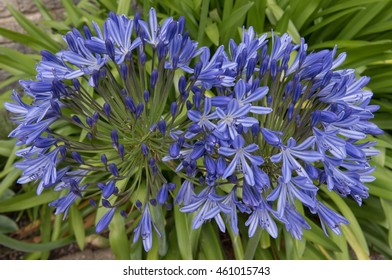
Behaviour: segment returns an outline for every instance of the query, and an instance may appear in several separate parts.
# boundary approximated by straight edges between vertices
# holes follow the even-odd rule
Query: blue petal
[[[252,170],[246,161],[245,158],[241,158],[241,162],[245,179],[250,186],[254,186],[255,184],[255,182],[253,172]]]
[[[236,149],[238,149],[244,147],[245,143],[245,142],[244,138],[240,135],[237,135],[234,139],[233,143],[233,147]]]
[[[314,151],[300,151],[290,150],[290,153],[296,157],[301,159],[305,161],[306,162],[312,162],[321,160],[325,157],[318,152]]]
[[[242,100],[246,92],[246,85],[245,83],[241,78],[237,83],[234,88],[234,90],[236,97],[238,100]]]
[[[260,100],[261,99],[268,93],[268,87],[259,87],[247,97],[244,101],[247,101],[245,102],[249,103]]]
[[[250,110],[251,113],[258,114],[268,114],[272,112],[273,111],[272,108],[259,106],[252,106]]]
[[[272,156],[271,156],[270,160],[275,163],[280,162],[282,159],[282,155],[283,153],[281,152],[277,154],[276,154]]]
[[[288,183],[291,179],[292,171],[291,166],[287,157],[285,156],[283,156],[282,173],[283,178],[285,183]]]
[[[221,107],[226,107],[232,99],[232,98],[225,96],[215,96],[211,98],[211,104],[212,106]]]
[[[109,224],[111,221],[115,213],[117,208],[113,207],[115,208],[112,208],[104,214],[104,215],[100,220],[96,226],[96,232],[99,233],[103,231]]]
[[[310,136],[312,137],[309,137],[300,144],[298,145],[294,148],[292,149],[299,150],[304,150],[310,147],[315,141],[315,137],[314,136]]]
[[[248,232],[248,236],[251,238],[253,236],[257,229],[258,225],[258,221],[256,212],[253,212],[249,217],[245,224],[245,226],[249,226]]]
[[[193,110],[189,110],[187,113],[189,119],[196,123],[200,121],[201,117],[201,113],[199,111]]]
[[[259,123],[259,122],[256,118],[250,117],[244,117],[246,118],[241,118],[237,120],[237,123],[239,123],[243,125],[245,127],[250,127],[254,125],[258,125]]]
[[[223,179],[225,179],[234,173],[235,170],[239,159],[238,156],[238,154],[237,153],[231,162],[226,169],[223,175],[222,176]]]
[[[257,144],[252,143],[250,144],[244,148],[245,151],[249,153],[256,151],[260,148],[259,147]]]
[[[230,156],[234,154],[237,151],[233,149],[228,147],[221,147],[218,149],[218,153],[225,156]]]

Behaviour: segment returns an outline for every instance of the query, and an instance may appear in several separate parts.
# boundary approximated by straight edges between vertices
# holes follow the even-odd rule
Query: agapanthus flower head
[[[171,209],[173,203],[182,205],[181,212],[196,212],[192,226],[197,229],[213,218],[223,232],[228,225],[238,234],[238,215],[248,215],[249,237],[260,227],[275,238],[281,223],[296,238],[301,238],[303,229],[311,228],[295,206],[299,203],[320,217],[321,226],[339,234],[339,226],[348,223],[346,219],[325,205],[319,195],[320,188],[325,188],[344,197],[351,197],[359,203],[369,195],[365,183],[372,180],[369,158],[377,153],[372,147],[375,143],[363,141],[368,134],[381,134],[381,130],[370,121],[378,107],[369,104],[372,93],[364,88],[369,78],[356,79],[353,69],[335,70],[345,59],[344,53],[335,58],[336,49],[309,53],[303,39],[297,46],[288,34],[267,39],[267,35],[258,36],[252,28],[244,29],[241,42],[230,41],[229,54],[222,45],[215,51],[199,46],[184,30],[184,19],[168,18],[159,25],[155,10],[151,8],[147,21],[143,21],[138,15],[133,19],[111,13],[102,27],[93,22],[93,31],[84,26],[84,35],[75,29],[63,36],[68,48],[54,54],[42,50],[42,61],[38,63],[36,79],[19,82],[25,93],[33,99],[30,104],[25,104],[15,90],[12,97],[15,102],[4,104],[18,125],[9,135],[18,139],[17,144],[27,146],[16,153],[24,159],[15,165],[23,171],[18,183],[38,182],[37,194],[50,188],[68,193],[49,204],[65,217],[70,206],[78,199],[88,198],[93,206],[107,210],[96,226],[97,232],[103,231],[117,214],[127,217],[130,211],[141,211],[139,224],[135,228],[134,243],[141,238],[146,251],[152,247],[154,227],[159,237],[163,229],[152,214],[157,209]],[[172,181],[181,172],[182,183],[177,186]]]

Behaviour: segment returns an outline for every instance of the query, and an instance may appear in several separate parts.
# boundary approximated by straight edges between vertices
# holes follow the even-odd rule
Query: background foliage
[[[28,259],[46,259],[53,256],[53,250],[76,242],[82,251],[85,246],[110,247],[118,259],[158,259],[225,259],[229,258],[246,259],[356,259],[382,258],[392,259],[392,185],[389,180],[392,176],[392,58],[392,0],[386,0],[225,0],[164,0],[160,1],[104,0],[81,0],[75,5],[72,0],[61,0],[65,13],[63,21],[56,21],[40,0],[33,0],[44,19],[37,25],[29,20],[21,13],[9,5],[9,11],[24,30],[23,34],[0,27],[0,35],[30,48],[34,53],[24,54],[9,48],[0,47],[0,67],[10,73],[10,77],[0,83],[0,124],[0,238],[0,258],[7,257],[10,249],[20,252],[18,256]],[[360,207],[352,201],[344,200],[334,193],[324,192],[326,202],[349,219],[350,225],[342,226],[343,236],[337,236],[331,233],[329,238],[325,237],[319,225],[309,220],[313,230],[306,231],[302,241],[293,240],[286,231],[275,240],[260,231],[251,240],[245,235],[236,236],[231,232],[220,234],[214,224],[208,223],[198,230],[191,230],[191,216],[179,212],[177,207],[166,214],[166,242],[156,242],[151,251],[144,254],[140,241],[132,245],[131,236],[135,223],[132,215],[125,220],[117,216],[111,224],[109,233],[99,236],[95,234],[94,225],[102,213],[89,205],[88,201],[83,201],[71,208],[67,219],[63,222],[61,216],[54,216],[47,203],[59,197],[59,193],[45,192],[37,197],[35,193],[35,187],[29,184],[21,186],[15,183],[20,173],[12,164],[16,161],[14,141],[6,138],[12,126],[2,104],[10,99],[11,87],[17,81],[35,76],[35,64],[40,58],[38,52],[43,49],[55,52],[64,47],[60,34],[65,34],[71,27],[82,28],[84,24],[91,25],[91,20],[101,24],[110,10],[132,17],[137,10],[146,18],[150,6],[156,7],[159,18],[185,16],[190,36],[203,45],[214,47],[227,44],[230,37],[239,40],[243,26],[253,26],[258,34],[268,32],[281,33],[288,32],[297,44],[303,36],[311,50],[338,47],[338,52],[347,52],[347,58],[342,68],[354,68],[357,74],[372,77],[368,86],[374,93],[373,103],[380,105],[381,109],[376,113],[375,123],[386,132],[377,138],[380,155],[372,159],[377,167],[375,174],[377,180],[369,184],[370,197]],[[62,127],[62,133],[72,133],[71,127]]]

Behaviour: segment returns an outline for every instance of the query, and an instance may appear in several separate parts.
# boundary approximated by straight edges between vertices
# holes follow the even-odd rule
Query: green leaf
[[[45,48],[50,51],[55,52],[58,50],[58,43],[51,38],[48,34],[48,33],[43,30],[35,25],[35,23],[34,23],[29,20],[20,12],[10,5],[7,6],[10,12],[15,19],[26,32],[30,35],[36,38],[38,38],[41,43],[41,45]]]
[[[254,6],[248,11],[247,18],[247,27],[253,26],[256,33],[260,34],[264,32],[265,11],[266,10],[267,0],[259,0],[254,2]],[[225,3],[227,2],[229,1],[225,1]]]
[[[178,245],[175,227],[174,225],[174,221],[172,219],[170,222],[170,225],[168,225],[170,232],[168,233],[169,245],[170,251],[169,249],[167,253],[164,258],[164,259],[169,260],[177,260],[181,259],[181,254],[180,256]]]
[[[219,239],[218,232],[216,231],[211,223],[207,223],[202,226],[200,241],[201,250],[203,251],[206,258],[206,259],[211,260],[223,260],[224,258],[221,246]]]
[[[349,53],[347,59],[346,57],[345,65],[354,63],[359,60],[363,60],[369,57],[370,54],[379,54],[390,49],[392,41],[388,40],[384,40],[372,42],[368,41],[352,40],[335,40],[331,41],[327,41],[309,46],[309,50],[332,48],[337,45],[339,50],[342,51],[347,50]],[[360,64],[363,65],[363,62]]]
[[[9,61],[13,62],[13,66],[17,69],[22,71],[32,76],[36,75],[35,64],[36,66],[37,60],[32,57],[32,55],[27,55],[13,49],[0,46],[0,54],[4,55],[5,58],[8,58],[8,62]],[[1,59],[0,62],[2,61]]]
[[[8,139],[10,140],[0,140],[0,155],[4,157],[8,157],[12,154],[13,148],[15,145],[15,141],[12,139]]]
[[[372,195],[374,195],[384,199],[391,200],[392,200],[392,191],[389,191],[382,187],[378,187],[381,186],[377,184],[377,179],[376,181],[369,184],[369,193]]]
[[[116,1],[108,0],[98,0],[98,2],[102,4],[106,9],[106,10],[111,11],[116,11],[118,6],[115,5],[117,5]]]
[[[311,226],[311,230],[305,230],[303,233],[303,237],[307,240],[313,242],[322,246],[329,250],[341,252],[338,246],[336,245],[334,241],[325,236],[325,235],[322,229],[310,220],[307,217],[306,220],[309,224]]]
[[[54,19],[51,14],[50,14],[48,10],[42,2],[41,0],[33,0],[36,6],[40,12],[40,13],[44,20],[49,21],[53,21]]]
[[[192,254],[195,255],[199,245],[200,236],[202,228],[194,229],[192,227],[192,221],[195,215],[196,214],[188,214],[187,216],[188,222],[189,223],[187,223],[189,227],[188,230],[190,233],[190,238],[189,236],[192,252]]]
[[[341,227],[343,234],[348,242],[355,253],[358,259],[363,260],[369,260],[369,256],[368,249],[367,247],[364,248],[362,244],[359,241],[356,235],[350,227],[345,225],[342,225]]]
[[[16,61],[15,60],[11,58],[6,56],[0,55],[0,65],[2,65],[2,68],[10,73],[14,75],[19,75],[19,73],[23,73],[24,72],[30,76],[34,76],[36,73],[34,69],[34,66],[28,64],[29,60],[26,61],[26,64],[20,64],[20,62]]]
[[[130,246],[125,229],[124,219],[117,210],[109,226],[109,238],[110,246],[113,252],[117,259],[121,259],[125,260],[130,258]]]
[[[316,0],[308,1],[298,0],[291,4],[293,10],[291,18],[294,24],[299,31],[303,26],[304,26],[306,22],[310,20],[311,16],[316,12],[320,4],[321,0]]]
[[[131,0],[120,0],[118,1],[117,14],[123,15],[129,15],[129,11],[131,6]]]
[[[32,36],[20,33],[13,31],[0,27],[0,35],[12,41],[17,42],[32,48],[33,49],[37,51],[39,51],[46,48],[47,47],[45,43],[37,39],[36,39]],[[55,49],[58,50],[58,48]]]
[[[278,21],[275,28],[276,31],[282,34],[286,32],[287,32],[289,22],[290,18],[290,14],[291,10],[289,6],[284,12],[283,14]]]
[[[390,31],[392,30],[392,21],[388,21],[390,22],[380,22],[376,24],[367,26],[367,27],[361,30],[358,34],[358,36],[362,36],[369,35],[375,33],[385,32]]]
[[[208,37],[213,43],[214,45],[219,46],[219,31],[218,27],[216,23],[211,23],[213,24],[209,24],[205,29],[205,32]]]
[[[325,258],[318,249],[317,249],[313,246],[307,246],[303,256],[303,259],[308,260],[325,260]]]
[[[0,215],[0,234],[7,233],[9,233],[17,231],[19,229],[17,224],[10,218],[4,215]]]
[[[337,1],[336,0],[337,4],[329,6],[321,11],[321,12],[315,15],[317,17],[323,16],[332,13],[343,10],[346,10],[353,7],[359,6],[363,6],[367,4],[371,4],[373,3],[385,1],[386,0],[347,0],[345,1]]]
[[[71,235],[68,237],[57,241],[44,243],[31,243],[20,241],[17,240],[2,234],[0,234],[0,244],[4,246],[18,251],[27,252],[48,251],[61,247],[65,246],[73,242],[74,240]]]
[[[376,17],[378,13],[382,11],[388,4],[388,1],[383,1],[378,3],[371,5],[366,6],[366,9],[356,14],[343,28],[337,36],[336,39],[351,39],[353,38],[358,34],[360,30],[366,26],[370,21]]]
[[[3,94],[4,89],[6,88],[17,81],[25,78],[25,74],[22,73],[21,75],[13,75],[7,78],[0,82],[0,109],[3,109],[4,107],[4,102],[11,101],[11,100],[12,99],[8,98],[9,94]],[[7,99],[9,100],[4,100]]]
[[[244,20],[246,14],[253,5],[255,3],[251,2],[241,7],[240,7],[233,12],[231,14],[228,18],[224,19],[223,20],[221,24],[219,25],[220,31],[220,33],[223,38],[222,43],[227,43],[229,39],[233,35],[232,30],[235,29],[243,24]]]
[[[347,260],[351,259],[350,256],[349,252],[346,238],[342,235],[338,235],[334,234],[330,231],[331,232],[330,237],[339,247],[341,252],[334,252],[335,258],[336,259],[343,260]]]
[[[44,192],[40,195],[37,196],[36,191],[31,191],[14,197],[8,200],[0,202],[0,213],[18,211],[27,209],[54,201],[56,199],[60,196],[58,192],[48,191]]]
[[[266,14],[269,19],[273,25],[276,25],[280,18],[284,15],[284,10],[274,1],[276,0],[267,0],[267,7]],[[288,34],[293,38],[293,42],[299,44],[300,42],[300,35],[297,29],[291,20],[289,20],[287,31]]]
[[[83,251],[85,244],[85,230],[83,222],[83,219],[80,211],[74,203],[70,208],[70,220],[72,229],[75,236],[76,241],[81,251]]]
[[[353,212],[352,211],[341,197],[335,193],[330,191],[325,188],[321,188],[332,200],[336,205],[340,211],[343,215],[350,223],[347,227],[350,229],[351,232],[345,231],[348,235],[352,232],[355,236],[356,241],[352,240],[356,244],[362,248],[356,248],[358,251],[360,256],[363,257],[363,253],[364,251],[368,257],[369,255],[369,251],[367,243],[363,232]],[[358,254],[357,255],[359,258]]]
[[[294,247],[298,256],[300,259],[302,258],[306,248],[307,244],[305,237],[304,239],[300,240],[294,239]],[[305,215],[304,211],[304,207],[300,201],[298,200],[295,201],[295,206],[298,212],[303,216]]]
[[[388,239],[389,247],[392,248],[392,201],[383,199],[380,199],[382,207],[386,216],[386,221],[388,225]]]
[[[190,239],[189,238],[190,234],[188,230],[189,226],[188,224],[188,220],[186,214],[180,212],[179,210],[179,206],[177,204],[174,208],[174,215],[175,225],[177,237],[178,246],[182,259],[187,260],[191,260],[193,259],[192,254],[192,247],[190,243]]]
[[[224,3],[223,11],[223,15],[222,19],[223,21],[228,20],[232,12],[233,6],[233,0],[225,0]]]
[[[21,174],[21,170],[14,168],[11,167],[9,170],[11,171],[9,172],[8,172],[4,179],[1,180],[0,185],[0,196],[8,189],[13,186],[15,185],[15,181],[18,179]],[[1,206],[1,202],[0,204]]]
[[[303,35],[307,35],[314,32],[327,25],[338,20],[339,19],[344,17],[358,10],[364,9],[361,7],[356,7],[354,8],[348,9],[338,13],[332,15],[326,18],[324,18],[318,23],[311,26],[310,28],[306,29]]]
[[[133,260],[142,260],[142,254],[144,250],[142,244],[142,242],[138,241],[140,242],[131,243],[130,250],[130,259]]]
[[[0,197],[0,202],[3,201],[5,201],[9,199],[15,195],[15,194],[12,190],[8,189],[7,189],[4,194],[3,193]]]
[[[262,249],[266,249],[271,247],[271,238],[267,231],[263,230],[261,233],[260,243],[259,244],[261,248]]]
[[[205,28],[207,23],[207,19],[208,15],[209,7],[210,0],[202,0],[202,4],[200,17],[199,22],[199,27],[197,39],[197,42],[201,43],[205,33]]]
[[[51,222],[51,212],[52,212],[49,206],[47,205],[43,205],[40,209],[40,217],[41,221],[40,228],[40,232],[41,242],[45,243],[51,241],[51,229],[52,231]],[[47,252],[41,252],[40,257],[40,259],[48,259],[49,257],[49,252],[45,251]]]
[[[64,8],[66,12],[67,16],[67,20],[69,20],[72,26],[79,26],[81,22],[82,17],[72,0],[61,0],[62,5]]]

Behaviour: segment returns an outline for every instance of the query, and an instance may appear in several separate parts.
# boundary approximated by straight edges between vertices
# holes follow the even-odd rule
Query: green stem
[[[258,228],[255,233],[249,240],[246,247],[244,258],[246,260],[253,260],[256,250],[259,246],[259,244],[262,234],[262,229],[260,228]]]
[[[228,232],[230,236],[231,239],[234,252],[234,253],[236,260],[243,260],[245,259],[242,242],[240,236],[235,234],[230,226],[227,226]]]

